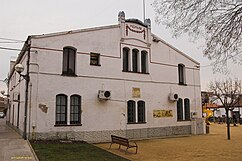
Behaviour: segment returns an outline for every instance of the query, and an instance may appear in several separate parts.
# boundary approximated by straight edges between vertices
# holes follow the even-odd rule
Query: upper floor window
[[[130,52],[129,48],[123,48],[123,71],[127,72],[128,70],[129,72],[129,62],[130,64],[129,59],[129,50]]]
[[[178,64],[178,70],[179,84],[181,85],[185,85],[185,65],[181,64]]]
[[[67,96],[63,94],[60,94],[56,96],[56,124],[67,124]]]
[[[135,48],[131,50],[127,47],[124,47],[123,50],[123,71],[125,72],[129,72],[140,73],[148,73],[148,52],[144,50],[141,51],[141,52],[137,49],[135,49]]]
[[[135,49],[133,49],[132,52],[132,71],[134,72],[138,72],[138,56],[139,50]]]
[[[141,72],[144,73],[148,73],[147,67],[148,65],[148,56],[147,51],[141,51]]]
[[[73,48],[69,47],[65,47],[63,50],[63,74],[66,75],[75,75],[75,65],[76,59],[75,61],[76,57],[76,50]]]
[[[98,53],[90,53],[90,65],[93,65],[100,66],[100,54]]]

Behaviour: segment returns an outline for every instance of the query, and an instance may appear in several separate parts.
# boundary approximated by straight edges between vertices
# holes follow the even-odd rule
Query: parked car
[[[0,112],[0,118],[4,118],[4,116],[5,116],[3,112]]]

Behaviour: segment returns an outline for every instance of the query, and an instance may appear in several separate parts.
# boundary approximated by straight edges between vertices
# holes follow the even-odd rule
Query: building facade
[[[58,33],[29,36],[15,64],[21,63],[25,68],[23,75],[29,74],[30,82],[28,86],[27,121],[24,121],[25,106],[26,82],[18,73],[14,71],[13,65],[10,71],[9,82],[10,104],[7,122],[23,134],[25,123],[28,139],[69,139],[82,140],[90,142],[103,142],[110,141],[110,135],[114,134],[132,139],[137,139],[175,135],[198,134],[204,134],[204,121],[202,117],[200,87],[200,76],[199,63],[165,42],[151,32],[151,24],[149,18],[142,22],[136,19],[125,19],[124,11],[118,14],[118,25],[113,25]]]

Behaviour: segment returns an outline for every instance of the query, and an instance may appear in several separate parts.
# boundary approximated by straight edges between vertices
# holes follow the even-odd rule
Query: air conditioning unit
[[[98,93],[98,98],[101,100],[109,100],[111,97],[111,91],[105,90],[99,90]]]
[[[194,119],[198,117],[197,114],[197,112],[191,112],[191,118]]]
[[[169,100],[175,102],[173,101],[178,101],[178,97],[179,99],[178,94],[174,93],[170,93],[169,96]]]

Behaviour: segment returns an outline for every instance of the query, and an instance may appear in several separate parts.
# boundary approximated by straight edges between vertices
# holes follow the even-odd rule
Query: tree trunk
[[[226,116],[227,128],[227,137],[229,141],[230,139],[230,126],[229,113],[229,109],[225,108],[226,112]]]

